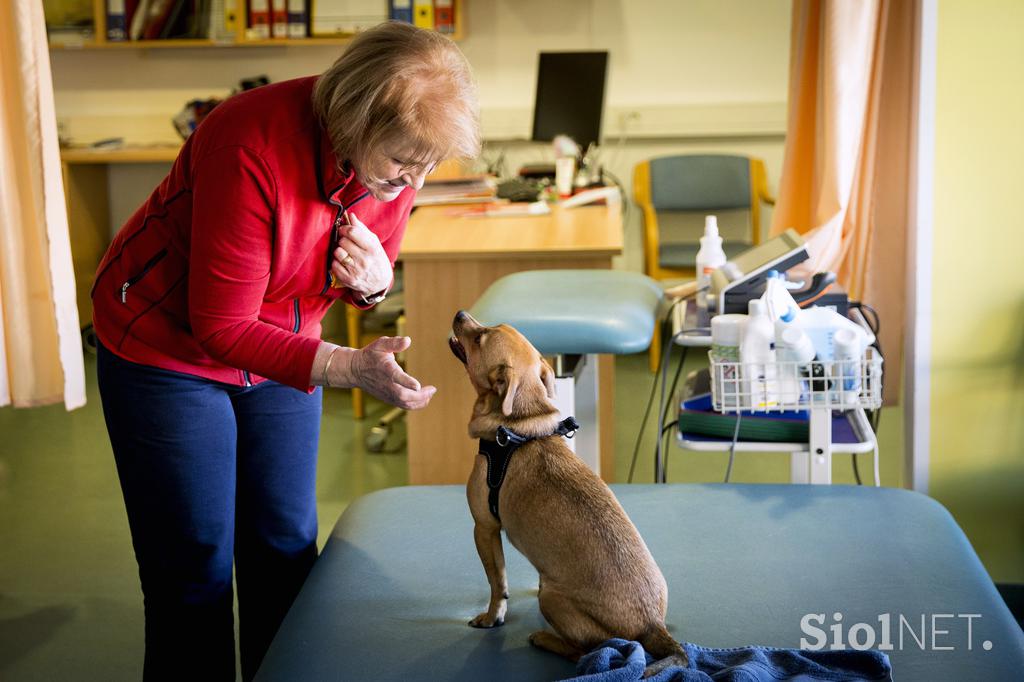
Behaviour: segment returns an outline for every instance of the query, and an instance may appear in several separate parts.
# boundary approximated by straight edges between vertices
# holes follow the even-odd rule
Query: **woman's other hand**
[[[412,341],[407,337],[381,337],[351,355],[350,370],[354,385],[383,401],[404,409],[419,409],[426,406],[436,391],[435,386],[421,386],[417,380],[405,372],[396,361],[394,354],[408,349]]]
[[[342,228],[342,237],[334,251],[331,267],[332,274],[340,284],[365,297],[384,291],[392,284],[393,274],[391,263],[378,237],[356,216],[350,213],[351,225]]]

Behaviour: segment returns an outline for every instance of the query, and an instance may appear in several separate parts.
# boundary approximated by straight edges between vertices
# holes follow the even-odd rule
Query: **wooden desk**
[[[407,355],[407,370],[424,384],[433,384],[439,389],[427,408],[408,413],[408,446],[410,484],[457,484],[466,482],[476,454],[475,443],[468,438],[467,426],[475,396],[462,367],[450,352],[447,342],[456,311],[470,308],[492,282],[510,273],[539,269],[610,269],[612,257],[622,252],[623,240],[620,206],[591,206],[568,210],[555,209],[551,215],[527,217],[472,218],[450,217],[451,207],[426,207],[417,209],[410,220],[400,255],[404,265],[406,332],[414,341]],[[601,474],[609,481],[614,470],[613,395],[613,356],[600,356],[600,374]]]
[[[110,242],[110,214],[108,186],[108,165],[113,164],[152,163],[173,163],[181,147],[175,146],[154,146],[150,147],[129,147],[107,150],[69,148],[61,150],[62,170],[69,226],[69,236],[76,282],[77,298],[80,321],[83,326],[90,323],[92,318],[92,304],[89,296],[98,264]]]

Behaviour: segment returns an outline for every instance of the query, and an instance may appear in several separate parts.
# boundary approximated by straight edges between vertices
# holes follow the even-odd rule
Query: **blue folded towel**
[[[830,650],[815,651],[751,646],[739,648],[717,649],[702,647],[683,642],[683,646],[689,658],[689,667],[672,666],[647,679],[651,682],[742,682],[793,680],[804,682],[869,680],[874,681],[891,681],[891,666],[887,656],[880,651]],[[644,668],[654,661],[638,642],[611,638],[595,650],[582,657],[577,666],[578,677],[572,678],[572,682],[631,682],[642,679]]]

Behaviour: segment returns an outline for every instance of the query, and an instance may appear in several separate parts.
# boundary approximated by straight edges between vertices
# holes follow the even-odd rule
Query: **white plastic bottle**
[[[861,339],[851,330],[846,328],[836,329],[833,338],[834,358],[833,371],[843,403],[848,406],[855,405],[858,401],[861,388],[861,357],[864,351],[861,345]]]
[[[823,361],[831,361],[835,356],[834,343],[833,338],[836,331],[844,328],[850,330],[855,335],[857,348],[855,352],[858,356],[863,353],[867,346],[874,341],[874,336],[858,324],[829,308],[815,306],[801,310],[797,318],[798,324],[810,338],[815,348],[817,359]]]
[[[726,257],[722,245],[722,239],[719,234],[717,221],[717,217],[709,214],[705,219],[704,235],[700,240],[700,248],[696,256],[696,269],[698,289],[697,301],[699,307],[707,307],[706,291],[710,286],[712,272],[726,263]]]
[[[781,320],[776,322],[776,353],[779,384],[779,403],[790,409],[799,409],[808,401],[808,384],[805,377],[810,374],[810,365],[815,356],[814,346],[801,328],[791,321],[787,323]]]
[[[777,380],[773,344],[775,331],[773,322],[768,316],[765,301],[753,298],[748,304],[749,314],[740,346],[740,355],[744,377],[742,384],[744,395],[741,400],[742,405],[754,410],[765,410],[777,406]]]
[[[740,361],[740,345],[747,316],[739,314],[715,315],[711,320],[712,344],[711,350],[715,363],[715,379],[724,408],[735,408],[739,406],[739,396],[741,392],[739,365]]]

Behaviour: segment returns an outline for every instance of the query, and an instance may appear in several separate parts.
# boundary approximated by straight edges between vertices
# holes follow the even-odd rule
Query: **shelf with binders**
[[[274,8],[276,0],[266,0],[266,22],[259,26],[252,26],[251,0],[224,0],[216,3],[212,0],[83,0],[92,4],[92,28],[73,32],[51,33],[49,47],[53,50],[195,49],[200,48],[333,46],[347,44],[357,32],[350,30],[317,30],[308,18],[308,13],[325,0],[302,0],[306,17],[293,17],[287,29],[281,25],[288,24],[282,15],[277,23],[280,29],[274,27]],[[169,2],[172,6],[205,4],[209,8],[226,6],[224,21],[211,22],[209,30],[196,31],[213,37],[175,37],[130,39],[132,17],[120,19],[126,25],[120,32],[122,39],[113,38],[119,31],[108,31],[110,19],[117,22],[116,11],[158,2]],[[451,4],[452,30],[444,33],[454,40],[462,40],[464,33],[463,5],[466,0],[453,0]],[[115,9],[115,15],[108,14],[111,7]],[[232,15],[231,7],[239,8]],[[381,21],[388,19],[382,15]],[[282,0],[286,3],[294,0]]]

